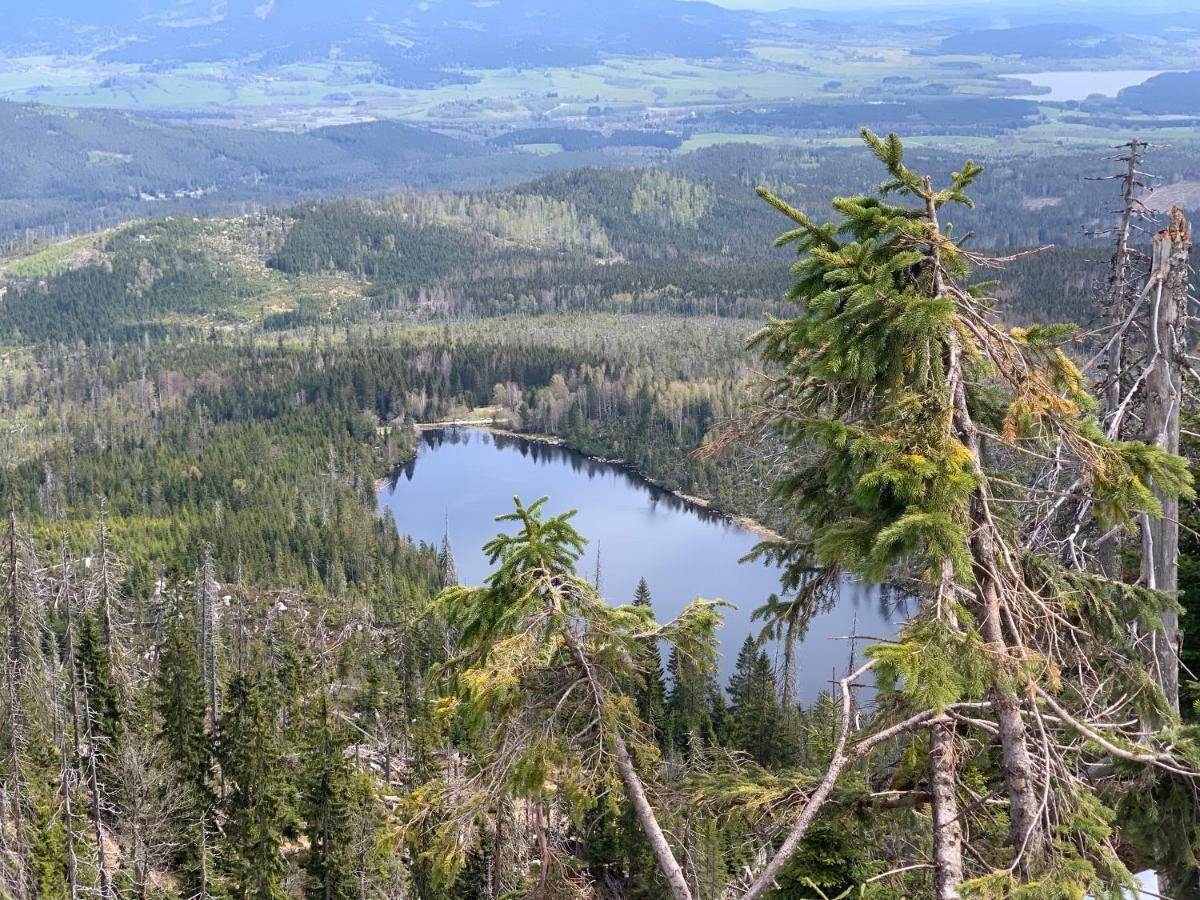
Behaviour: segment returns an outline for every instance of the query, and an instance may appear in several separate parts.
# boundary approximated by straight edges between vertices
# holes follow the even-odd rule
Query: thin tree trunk
[[[144,840],[139,827],[135,826],[133,837],[134,871],[135,887],[138,900],[147,900],[149,869],[146,858],[146,849]]]
[[[14,861],[17,870],[14,882],[21,897],[31,891],[36,897],[36,882],[29,858],[29,844],[25,830],[24,807],[26,794],[21,767],[21,751],[25,744],[25,717],[22,705],[22,685],[26,683],[29,669],[25,636],[22,631],[26,612],[22,608],[18,570],[15,508],[10,501],[10,517],[8,539],[9,570],[8,577],[8,654],[5,663],[5,677],[7,692],[7,751],[12,789],[11,800],[5,784],[5,816],[0,819],[0,829],[6,829],[11,816]]]
[[[607,735],[615,755],[619,774],[640,825],[648,841],[675,900],[692,900],[692,894],[685,875],[658,821],[622,735],[613,729]],[[604,708],[603,692],[574,633],[568,627],[562,629],[563,638],[582,675],[586,678],[598,712]]]
[[[324,900],[334,900],[334,874],[330,862],[332,848],[329,831],[329,817],[327,813],[323,825],[321,843],[322,852],[324,856]]]
[[[929,773],[931,799],[935,870],[934,879],[936,900],[960,900],[959,887],[963,879],[963,834],[955,783],[956,761],[954,726],[949,717],[943,716],[933,721],[930,732]]]
[[[1018,855],[1018,871],[1026,870],[1029,857],[1040,853],[1044,842],[1044,833],[1039,814],[1040,805],[1033,779],[1033,760],[1029,750],[1028,731],[1019,701],[1004,682],[1004,674],[998,674],[992,690],[992,700],[1002,752],[1002,770],[1009,799],[1010,842]],[[981,633],[987,642],[1006,651],[1008,647],[1001,621],[999,587],[993,576],[996,562],[988,526],[975,517],[975,535],[972,540],[972,549],[977,562],[977,594],[981,615]]]
[[[1039,854],[1044,845],[1044,832],[1040,818],[1040,805],[1033,779],[1033,761],[1029,749],[1028,732],[1019,701],[1006,683],[1006,672],[999,671],[993,685],[992,700],[1002,752],[1002,769],[1009,800],[1010,842],[1018,855],[1017,871],[1025,871],[1029,857]],[[1009,649],[1001,618],[1001,586],[998,579],[998,561],[987,503],[987,496],[981,488],[976,488],[971,501],[972,536],[970,542],[975,572],[975,611],[984,639],[1007,656]],[[960,385],[956,416],[961,438],[974,457],[977,476],[982,474],[979,437],[970,417]],[[999,664],[1011,668],[1011,662],[1006,659]]]
[[[97,751],[90,707],[87,697],[88,687],[86,669],[82,673],[84,706],[83,710],[88,748],[89,774],[89,785],[92,796],[91,814],[97,857],[97,873],[102,900],[112,900],[113,894],[107,866],[107,854],[102,820],[101,793],[97,763]]]
[[[1009,799],[1010,841],[1016,853],[1018,871],[1024,871],[1030,857],[1041,851],[1045,839],[1039,814],[1040,806],[1032,778],[1033,764],[1028,745],[1028,733],[1019,702],[1011,694],[1003,671],[998,671],[993,686],[992,699],[1002,751],[1002,769]],[[971,536],[969,541],[975,577],[975,614],[985,640],[1007,656],[1009,648],[1001,620],[1002,589],[999,577],[999,563],[986,491],[977,485],[970,499]],[[947,336],[946,381],[952,407],[949,426],[970,454],[978,485],[985,484],[982,441],[967,404],[962,358],[962,349],[957,333],[951,330]],[[927,178],[927,214],[934,235],[941,236],[931,184]],[[935,290],[939,295],[945,290],[935,241],[931,245]]]
[[[75,636],[73,583],[70,581],[69,554],[64,526],[62,549],[62,558],[64,585],[63,598],[66,623],[66,661],[69,689],[69,700],[71,708],[73,750],[76,763],[82,758],[80,743],[80,707],[77,684],[74,673],[75,669]]]
[[[73,782],[73,770],[69,767],[65,751],[63,751],[61,761],[62,769],[61,776],[62,780],[61,791],[63,802],[64,823],[66,828],[67,873],[68,894],[69,900],[79,900],[78,857],[75,845],[75,836],[71,797],[71,790]]]
[[[100,581],[99,602],[100,621],[106,657],[111,671],[117,672],[113,614],[112,580],[114,575],[110,567],[110,553],[108,532],[106,503],[102,497],[98,528],[99,547],[98,554],[98,577]]]
[[[1128,144],[1129,154],[1121,159],[1127,164],[1126,172],[1121,176],[1123,201],[1115,248],[1110,267],[1105,300],[1107,319],[1112,326],[1117,327],[1125,319],[1131,264],[1129,243],[1134,216],[1135,192],[1138,185],[1137,168],[1145,145],[1135,139]],[[1122,398],[1122,391],[1125,342],[1119,339],[1111,342],[1106,354],[1104,387],[1105,415],[1110,415],[1118,409]]]
[[[1180,408],[1182,397],[1182,366],[1178,356],[1178,326],[1185,313],[1189,287],[1191,239],[1189,226],[1181,210],[1173,208],[1169,227],[1155,236],[1151,278],[1153,283],[1149,349],[1152,358],[1146,382],[1146,398],[1142,440],[1172,453],[1178,453],[1180,438]],[[1178,584],[1179,529],[1179,505],[1177,497],[1158,495],[1164,511],[1161,518],[1142,517],[1141,581],[1146,587],[1166,593],[1176,592]],[[1153,664],[1158,681],[1174,711],[1179,711],[1179,666],[1180,632],[1178,616],[1174,609],[1162,613],[1163,634],[1154,635]]]
[[[793,698],[795,679],[795,650],[797,641],[793,622],[789,622],[784,638],[784,660],[782,670],[781,707],[790,712],[793,708]]]
[[[1111,261],[1104,302],[1106,320],[1110,327],[1118,330],[1112,337],[1105,358],[1104,366],[1102,423],[1107,431],[1110,416],[1117,415],[1127,380],[1125,373],[1127,343],[1124,335],[1120,333],[1131,300],[1130,292],[1133,263],[1130,241],[1135,214],[1136,191],[1139,186],[1138,169],[1145,145],[1135,139],[1128,144],[1128,155],[1121,158],[1126,164],[1126,172],[1121,176],[1122,188],[1122,207],[1114,251]],[[1117,540],[1109,540],[1096,547],[1097,559],[1100,572],[1109,577],[1119,577],[1120,567]]]
[[[8,821],[8,788],[6,783],[0,780],[0,823],[4,823]],[[7,859],[11,854],[8,837],[8,829],[5,827],[0,827],[0,858]]]
[[[199,841],[200,889],[196,900],[209,900],[210,896],[209,889],[208,863],[207,830],[206,815],[205,810],[201,808],[199,819]]]
[[[62,800],[67,859],[67,878],[68,900],[79,900],[78,857],[76,849],[72,798],[75,770],[68,752],[68,741],[65,724],[62,720],[63,690],[62,678],[66,679],[70,687],[67,700],[71,705],[71,716],[72,736],[76,751],[74,759],[78,760],[78,721],[76,716],[75,683],[73,669],[74,661],[71,632],[71,602],[67,561],[64,544],[63,564],[64,598],[67,621],[67,657],[65,666],[56,642],[54,655],[61,676],[55,680],[54,727],[60,758],[60,795]]]
[[[620,735],[614,734],[612,740],[617,759],[618,771],[634,808],[635,813],[676,900],[691,900],[692,895],[683,872],[658,822],[624,741]]]
[[[496,819],[492,857],[491,893],[493,900],[499,900],[503,886],[503,844],[504,836],[503,829],[504,807],[502,802],[496,812]]]
[[[199,587],[202,609],[202,631],[204,667],[208,690],[210,731],[215,732],[219,718],[218,661],[217,649],[218,637],[217,587],[211,551],[211,547],[206,547],[200,574],[201,583]]]

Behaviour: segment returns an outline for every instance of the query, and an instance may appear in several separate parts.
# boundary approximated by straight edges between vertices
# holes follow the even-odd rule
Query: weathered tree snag
[[[91,710],[87,698],[89,690],[86,667],[81,670],[84,708],[83,713],[86,728],[89,788],[91,795],[91,818],[97,858],[97,875],[99,883],[99,892],[102,900],[111,900],[114,896],[109,866],[109,861],[103,822],[101,785],[99,780],[97,759],[98,751]]]
[[[1155,236],[1150,280],[1149,359],[1146,380],[1142,440],[1178,454],[1180,438],[1180,411],[1184,362],[1180,355],[1186,351],[1185,338],[1177,332],[1185,317],[1189,286],[1189,263],[1192,244],[1190,226],[1178,207],[1172,210],[1168,227]],[[1177,498],[1159,494],[1164,511],[1161,518],[1142,517],[1141,542],[1141,581],[1147,587],[1168,593],[1175,592],[1178,583],[1179,527],[1179,504]],[[1179,710],[1179,653],[1181,637],[1178,615],[1173,609],[1163,612],[1162,634],[1152,635],[1152,663],[1158,682],[1175,710]]]
[[[216,581],[212,549],[211,545],[205,547],[201,566],[196,570],[198,617],[200,624],[200,649],[208,695],[209,731],[215,733],[220,715],[220,701],[218,661],[219,597],[219,586]]]
[[[934,848],[934,887],[937,900],[957,900],[960,896],[959,887],[964,878],[963,856],[963,834],[955,784],[956,759],[953,721],[946,715],[932,721],[930,732],[929,770]]]
[[[98,547],[96,561],[96,602],[106,658],[111,671],[118,672],[116,649],[114,614],[117,593],[116,574],[114,570],[114,559],[110,545],[106,502],[102,497],[97,527]]]
[[[6,776],[3,782],[3,799],[0,803],[0,826],[6,833],[0,849],[11,855],[13,867],[12,886],[16,888],[18,897],[37,896],[37,886],[25,816],[28,792],[22,770],[22,754],[27,748],[27,703],[32,654],[26,629],[29,616],[21,582],[15,509],[10,498],[9,523],[7,542],[8,567],[6,612],[8,620],[8,631],[4,675],[7,689],[5,730],[6,734],[5,760]]]
[[[1097,386],[1103,399],[1102,424],[1106,430],[1113,424],[1112,419],[1118,416],[1128,379],[1126,374],[1128,349],[1122,325],[1131,307],[1137,303],[1135,281],[1135,254],[1130,242],[1136,220],[1145,220],[1147,215],[1138,195],[1140,189],[1144,187],[1139,170],[1147,144],[1134,139],[1120,149],[1129,151],[1116,159],[1126,164],[1126,171],[1118,177],[1122,186],[1122,202],[1114,249],[1103,299],[1105,318],[1108,326],[1116,330],[1107,347],[1103,364],[1105,374]],[[1119,577],[1118,541],[1114,539],[1102,543],[1096,550],[1099,570],[1108,577]]]
[[[1113,256],[1107,281],[1105,298],[1106,318],[1114,325],[1124,320],[1130,301],[1130,282],[1133,266],[1130,241],[1134,220],[1141,208],[1137,196],[1140,184],[1138,168],[1147,145],[1135,139],[1127,144],[1128,154],[1118,158],[1126,164],[1126,171],[1119,177],[1122,183],[1122,206]],[[1126,342],[1114,339],[1109,345],[1105,358],[1105,378],[1103,382],[1104,409],[1106,416],[1113,414],[1121,404]]]

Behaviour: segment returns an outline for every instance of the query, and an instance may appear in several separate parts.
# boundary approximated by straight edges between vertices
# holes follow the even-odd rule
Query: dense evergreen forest
[[[1172,695],[1158,653],[1173,640],[1174,589],[1144,569],[1152,524],[1182,519],[1179,602],[1200,610],[1193,492],[1184,462],[1142,425],[1154,416],[1149,330],[1132,332],[1113,358],[1111,241],[1113,182],[1079,182],[1077,172],[1111,174],[1105,160],[1006,160],[988,170],[869,135],[866,151],[715,148],[658,167],[567,171],[504,190],[328,200],[222,219],[167,218],[135,223],[58,248],[38,246],[1,262],[6,528],[0,551],[5,658],[0,735],[0,879],[15,898],[501,898],[1121,897],[1134,870],[1156,868],[1179,898],[1194,886],[1200,817],[1191,676]],[[574,570],[583,545],[570,520],[520,505],[490,548],[495,573],[484,586],[458,586],[453,547],[413,544],[376,510],[377,481],[413,460],[417,424],[485,413],[506,429],[555,435],[592,455],[623,460],[661,484],[766,522],[783,536],[763,552],[779,563],[786,591],[756,614],[765,635],[742,646],[731,680],[719,685],[713,664],[721,607],[699,601],[670,623],[654,619],[654,585],[605,599]],[[895,585],[919,600],[914,618],[808,708],[797,703],[790,660],[839,573]],[[1187,276],[1141,289],[1141,256],[1130,256],[1128,322],[1146,296],[1187,293]],[[1196,177],[1192,158],[1161,150],[1146,165],[1178,182]],[[1200,642],[1184,617],[1183,661],[1200,659]],[[785,227],[800,251],[796,266],[772,242]],[[1123,375],[1087,367],[1100,351]]]
[[[140,218],[173,215],[210,215],[264,209],[314,198],[398,190],[478,190],[506,186],[567,202],[631,240],[649,241],[644,252],[662,255],[677,250],[726,250],[727,262],[768,251],[770,227],[754,214],[751,188],[764,183],[816,210],[873,178],[870,156],[857,147],[727,144],[685,153],[671,153],[688,134],[708,130],[793,133],[796,127],[843,135],[870,114],[880,128],[909,126],[928,118],[931,133],[946,134],[947,122],[970,121],[973,135],[988,127],[973,117],[995,106],[1002,118],[1034,104],[1017,100],[891,98],[886,104],[874,101],[714,111],[674,127],[590,129],[555,127],[510,130],[484,143],[388,120],[328,127],[297,134],[186,123],[104,110],[69,110],[0,101],[0,244],[76,234]],[[962,227],[975,228],[989,246],[1013,249],[1040,243],[1079,244],[1088,230],[1103,226],[1112,201],[1105,184],[1081,178],[1104,166],[1095,151],[1067,146],[1057,151],[1014,151],[987,161],[995,177],[978,198],[990,228],[970,209],[954,213]],[[1164,186],[1200,180],[1193,146],[1182,139],[1154,151],[1153,170]],[[642,198],[670,199],[673,212],[661,223],[631,209],[629,184],[648,177],[661,183],[643,185]],[[694,184],[689,190],[712,199],[697,221],[675,218],[696,196],[672,196],[659,171]],[[928,171],[949,173],[958,162],[953,154],[924,148],[913,155]],[[565,148],[549,158],[512,150],[513,146],[543,142]],[[672,245],[652,229],[655,224],[674,228]],[[752,118],[754,126],[738,125],[738,116]],[[648,158],[656,164],[647,177],[643,169]],[[543,174],[546,180],[518,186]]]
[[[551,164],[528,154],[516,153],[389,120],[327,127],[299,134],[170,121],[170,116],[150,117],[112,111],[62,109],[0,101],[0,243],[37,237],[60,237],[147,216],[218,213],[289,202],[305,197],[399,188],[446,188],[506,184],[544,172],[551,166],[599,165],[607,161],[594,147],[584,147]]]
[[[281,332],[303,327],[572,311],[722,316],[758,320],[767,312],[779,313],[788,273],[774,262],[771,229],[755,206],[753,187],[764,184],[785,199],[815,209],[873,179],[869,156],[849,150],[797,153],[740,145],[689,154],[663,167],[588,169],[553,174],[507,191],[397,194],[371,200],[332,200],[223,220],[159,219],[49,248],[22,250],[0,270],[8,282],[0,317],[0,333],[24,340],[130,338],[148,330],[160,334],[187,325],[235,327],[253,323]],[[1000,294],[1007,316],[1016,322],[1068,320],[1090,326],[1110,250],[1102,235],[1111,226],[1112,182],[1085,180],[1080,173],[1106,173],[1105,160],[1071,157],[998,160],[991,183],[980,188],[979,208],[953,212],[955,227],[977,231],[976,245],[996,255],[1019,254],[1006,265]],[[1151,157],[1165,196],[1185,200],[1198,177],[1192,155],[1159,149]],[[954,164],[941,154],[921,153],[913,157],[931,171],[949,173]]]

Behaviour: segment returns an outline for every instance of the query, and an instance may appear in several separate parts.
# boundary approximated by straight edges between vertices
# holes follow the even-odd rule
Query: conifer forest
[[[1200,221],[1200,28],[1186,2],[1003,4],[862,3],[521,0],[372,3],[49,2],[12,15],[0,60],[0,900],[1189,900],[1200,897],[1200,318],[1192,223]]]

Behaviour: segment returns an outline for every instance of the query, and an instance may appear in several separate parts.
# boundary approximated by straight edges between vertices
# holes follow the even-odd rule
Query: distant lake
[[[658,619],[669,619],[696,597],[727,600],[738,608],[725,610],[726,623],[720,633],[722,682],[728,677],[745,636],[761,628],[750,620],[751,612],[779,590],[778,570],[761,563],[739,563],[761,538],[717,514],[688,503],[617,465],[599,462],[562,447],[467,428],[424,432],[416,458],[382,486],[379,503],[393,515],[400,533],[431,544],[439,542],[447,524],[461,582],[480,585],[490,571],[481,547],[500,530],[494,516],[512,511],[514,494],[527,503],[548,495],[547,514],[579,509],[573,525],[590,541],[578,572],[591,580],[599,553],[601,568],[600,591],[611,604],[631,603],[639,578],[646,577]],[[904,616],[895,610],[894,594],[846,581],[836,608],[815,618],[799,654],[798,696],[810,700],[828,686],[834,671],[844,675],[850,650],[848,642],[830,639],[849,634],[890,637]],[[860,662],[866,642],[859,642],[856,659]]]
[[[1057,71],[1034,73],[1008,73],[1003,77],[1023,79],[1032,82],[1035,86],[1051,88],[1049,93],[1014,95],[1017,99],[1047,100],[1062,102],[1083,100],[1093,94],[1114,97],[1124,88],[1140,84],[1157,75],[1163,74],[1163,70],[1113,70],[1109,71]]]

